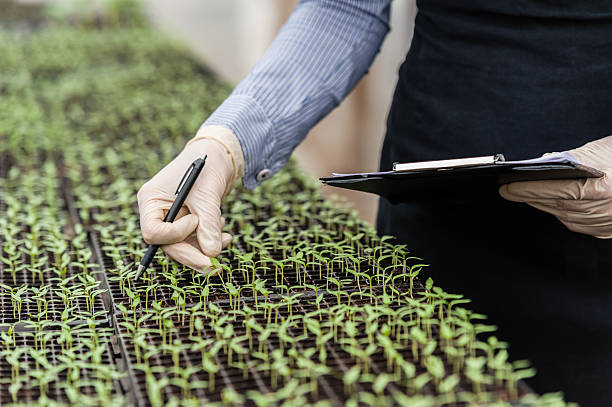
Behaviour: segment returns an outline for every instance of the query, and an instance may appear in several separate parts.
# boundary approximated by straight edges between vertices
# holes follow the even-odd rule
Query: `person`
[[[577,159],[606,173],[600,179],[523,182],[501,186],[502,198],[446,200],[428,204],[391,204],[381,199],[377,221],[377,230],[407,244],[413,253],[428,260],[434,280],[448,291],[462,293],[473,300],[473,306],[500,327],[499,336],[509,341],[513,358],[530,358],[539,372],[529,383],[536,392],[563,391],[567,399],[585,406],[608,406],[612,401],[612,242],[612,137],[606,137],[612,130],[612,3],[597,0],[546,2],[531,0],[517,2],[498,0],[419,0],[412,45],[401,67],[388,119],[380,166],[383,171],[394,163],[503,153],[510,159],[532,158],[546,151],[570,151]],[[263,57],[203,125],[176,158],[140,188],[138,199],[144,241],[160,245],[169,256],[195,269],[204,270],[232,238],[221,231],[225,222],[219,209],[222,200],[241,177],[246,188],[253,188],[280,169],[311,127],[338,105],[367,71],[389,29],[390,0],[304,0],[299,3]],[[181,217],[172,224],[161,222],[186,164],[207,153],[210,161],[187,200]]]

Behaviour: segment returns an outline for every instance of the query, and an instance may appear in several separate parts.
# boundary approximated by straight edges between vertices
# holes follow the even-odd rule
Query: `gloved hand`
[[[581,147],[568,151],[572,156],[584,164],[606,173],[604,177],[575,180],[559,180],[516,182],[501,186],[499,190],[500,195],[506,199],[517,202],[524,202],[534,207],[554,215],[571,230],[576,232],[590,235],[600,238],[612,238],[612,135],[589,143]]]
[[[222,199],[228,194],[244,170],[244,160],[239,143],[232,131],[220,126],[203,126],[192,140],[188,142],[180,154],[140,188],[137,196],[140,215],[141,232],[146,243],[161,245],[162,250],[174,259],[198,271],[207,272],[211,264],[210,257],[216,257],[231,241],[231,234],[221,232],[225,222],[220,209]],[[207,155],[207,162],[186,199],[183,207],[174,222],[162,222],[174,200],[177,186],[190,164],[198,158]]]

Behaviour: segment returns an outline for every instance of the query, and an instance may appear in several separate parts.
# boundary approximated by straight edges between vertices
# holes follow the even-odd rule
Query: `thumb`
[[[198,223],[196,233],[198,244],[205,255],[211,257],[215,257],[219,255],[222,249],[222,233],[223,221],[220,208],[221,203],[221,199],[220,195],[211,192],[207,193],[197,190],[192,196],[188,205],[190,212],[198,216]]]

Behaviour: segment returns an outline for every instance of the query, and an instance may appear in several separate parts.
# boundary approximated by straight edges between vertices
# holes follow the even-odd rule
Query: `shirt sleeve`
[[[226,127],[234,132],[241,145],[245,161],[244,184],[246,188],[254,188],[265,178],[275,173],[285,164],[292,152],[303,139],[311,128],[342,101],[367,71],[389,29],[390,0],[301,0],[263,57],[203,125],[218,125]]]

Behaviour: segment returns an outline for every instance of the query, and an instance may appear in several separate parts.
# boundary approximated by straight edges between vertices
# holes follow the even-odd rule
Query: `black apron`
[[[567,150],[612,133],[612,2],[608,0],[465,0],[420,0],[411,48],[399,72],[399,78],[387,124],[387,133],[381,157],[381,170],[390,170],[392,163],[504,153],[507,159],[533,158],[545,152]],[[510,353],[514,359],[531,359],[539,374],[527,382],[538,392],[563,391],[568,401],[580,402],[581,406],[612,406],[612,240],[602,240],[569,231],[554,217],[523,204],[508,202],[496,195],[489,198],[392,205],[381,198],[377,226],[380,233],[397,236],[415,255],[423,257],[431,264],[430,273],[436,283],[450,292],[462,293],[473,300],[473,309],[486,314],[500,328],[497,336],[511,343]]]

